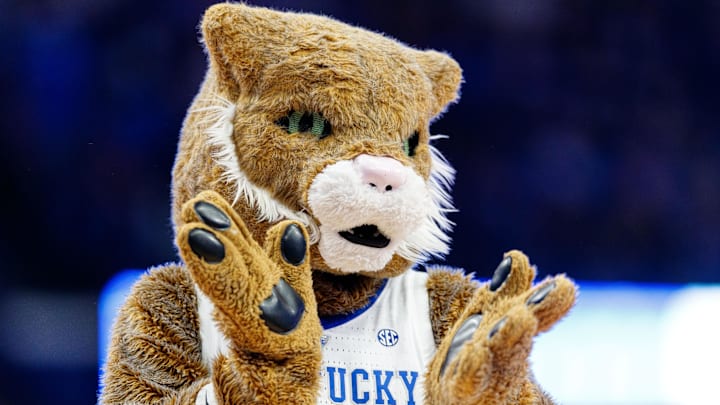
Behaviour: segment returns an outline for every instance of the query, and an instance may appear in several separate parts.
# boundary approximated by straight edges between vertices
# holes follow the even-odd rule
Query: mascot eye
[[[403,149],[406,155],[410,157],[415,156],[416,149],[419,144],[419,134],[416,130],[412,135],[403,142]]]
[[[332,128],[330,124],[320,113],[314,112],[307,112],[303,113],[295,111],[291,111],[286,115],[279,119],[276,123],[279,126],[283,128],[290,134],[309,132],[319,138],[317,139],[323,139],[332,133]]]

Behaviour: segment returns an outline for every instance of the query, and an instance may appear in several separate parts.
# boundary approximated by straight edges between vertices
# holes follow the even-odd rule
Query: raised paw
[[[180,253],[193,279],[203,293],[211,300],[215,307],[214,315],[220,328],[237,346],[256,352],[281,354],[291,348],[295,350],[313,350],[319,340],[320,328],[312,286],[308,254],[307,234],[299,223],[288,221],[280,222],[269,229],[263,246],[259,245],[253,238],[242,220],[224,199],[214,192],[204,192],[184,205],[181,215],[183,223],[178,230],[176,240]]]
[[[534,336],[547,330],[567,313],[574,303],[576,288],[573,282],[562,275],[549,278],[529,290],[534,272],[524,255],[517,253],[522,256],[508,255],[498,267],[492,281],[478,291],[477,298],[480,302],[474,302],[459,322],[450,332],[441,345],[431,367],[428,383],[428,392],[434,403],[473,404],[535,403],[543,396],[542,391],[529,379],[528,360]]]

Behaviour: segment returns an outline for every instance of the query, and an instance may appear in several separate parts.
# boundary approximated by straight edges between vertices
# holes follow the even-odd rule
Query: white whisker
[[[434,206],[419,229],[408,237],[398,248],[398,254],[407,259],[414,262],[422,262],[434,257],[441,258],[449,252],[449,244],[452,238],[447,234],[455,224],[445,215],[457,211],[453,205],[450,190],[454,182],[455,171],[439,150],[430,144],[431,162],[431,174],[427,183]],[[432,135],[429,140],[446,139],[447,135]]]

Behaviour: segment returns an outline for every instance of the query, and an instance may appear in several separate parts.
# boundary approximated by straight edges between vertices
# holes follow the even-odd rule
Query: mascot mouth
[[[375,248],[384,248],[388,246],[391,240],[381,233],[376,225],[361,225],[363,226],[358,226],[346,231],[339,232],[339,235],[348,241],[352,243]]]

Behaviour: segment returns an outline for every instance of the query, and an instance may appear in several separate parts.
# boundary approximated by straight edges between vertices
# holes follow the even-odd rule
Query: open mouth
[[[363,225],[361,226],[355,227],[349,230],[339,232],[339,235],[350,242],[361,245],[376,248],[384,248],[390,243],[390,239],[383,235],[375,225]]]

